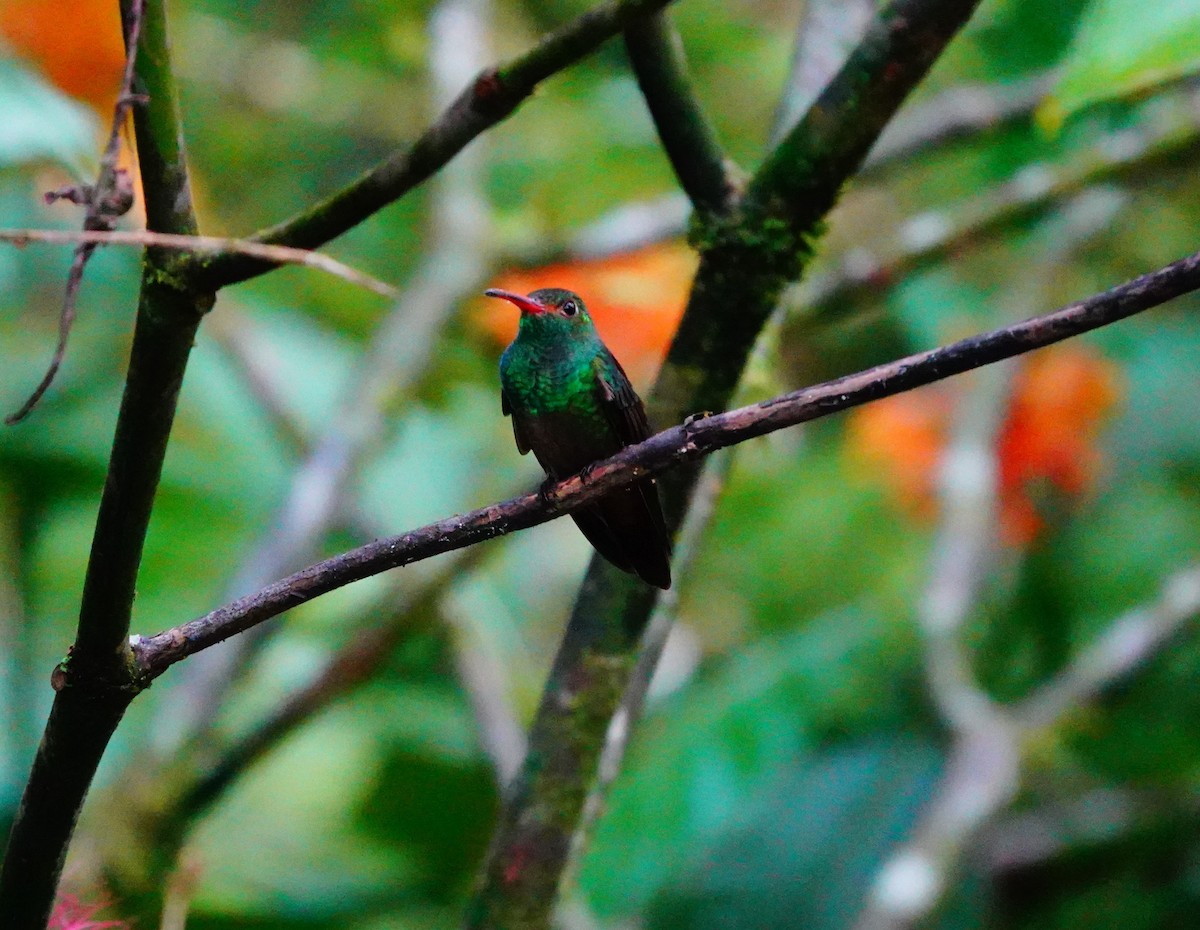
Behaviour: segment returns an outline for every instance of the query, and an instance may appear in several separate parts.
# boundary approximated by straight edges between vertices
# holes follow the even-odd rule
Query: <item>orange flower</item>
[[[1102,464],[1097,442],[1105,417],[1119,398],[1119,376],[1113,364],[1080,345],[1063,345],[1034,354],[1025,359],[1014,380],[1005,418],[996,440],[1000,534],[1006,544],[1028,546],[1045,527],[1044,502],[1046,488],[1066,499],[1082,496],[1092,485]],[[852,411],[847,430],[848,451],[858,460],[879,471],[895,501],[918,517],[928,519],[936,513],[935,493],[938,468],[953,416],[953,388],[943,385],[892,397]]]
[[[922,517],[931,518],[935,513],[935,481],[952,409],[948,392],[935,387],[909,392],[860,407],[851,412],[847,426],[847,441],[851,452],[857,460],[874,470],[879,469],[888,488],[900,503]]]
[[[37,65],[50,81],[66,93],[87,103],[100,113],[111,117],[124,68],[125,52],[117,4],[109,0],[75,0],[67,6],[42,0],[5,0],[0,5],[0,34],[17,54]]]
[[[1119,398],[1119,377],[1113,365],[1081,347],[1067,346],[1030,356],[1024,364],[1015,383],[1006,419],[997,439],[1000,495],[1005,528],[1010,542],[1027,543],[1043,528],[1044,521],[1036,506],[1039,486],[1048,484],[1067,497],[1080,496],[1094,483],[1101,461],[1096,444],[1107,413]]]
[[[696,262],[694,253],[679,243],[652,246],[611,258],[549,265],[534,269],[507,272],[496,279],[492,286],[524,294],[543,287],[562,287],[581,295],[603,339],[639,388],[648,384],[659,367],[682,316]],[[473,316],[478,325],[500,345],[507,345],[516,335],[518,316],[510,305],[498,301],[480,300]]]

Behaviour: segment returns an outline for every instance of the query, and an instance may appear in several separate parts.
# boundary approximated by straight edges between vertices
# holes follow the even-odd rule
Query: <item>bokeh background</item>
[[[711,468],[708,519],[679,550],[673,631],[644,717],[561,917],[569,928],[852,927],[882,866],[942,789],[950,734],[930,695],[921,622],[939,567],[933,541],[956,531],[940,467],[956,447],[982,454],[984,486],[960,639],[973,681],[1001,702],[1019,701],[1200,554],[1200,301],[1190,298],[1014,364],[742,445]],[[646,391],[685,304],[695,257],[684,237],[687,213],[617,42],[556,78],[431,182],[328,247],[327,253],[403,290],[396,303],[314,269],[286,268],[226,291],[202,328],[186,381],[138,588],[134,629],[148,634],[186,620],[322,555],[524,491],[538,480],[536,464],[518,457],[499,405],[496,361],[516,322],[510,306],[477,298],[483,287],[568,286],[583,293],[607,341]],[[590,550],[567,520],[363,582],[290,613],[265,632],[175,668],[135,703],[110,748],[76,840],[64,887],[103,917],[136,914],[150,887],[188,904],[192,930],[455,927]],[[840,202],[806,281],[788,293],[739,390],[747,402],[1039,313],[1175,260],[1200,244],[1200,1],[986,0]],[[238,236],[282,219],[333,191],[419,132],[476,72],[586,8],[582,0],[387,3],[173,0],[171,28],[202,232]],[[1020,789],[953,853],[953,879],[930,926],[1027,929],[1193,927],[1200,907],[1200,635],[1187,627],[1147,664],[1023,741]],[[0,431],[0,827],[7,831],[50,703],[49,674],[72,640],[78,599],[123,379],[139,274],[136,250],[105,248],[91,261],[65,366],[29,421]],[[3,0],[0,4],[0,227],[79,228],[76,207],[42,204],[41,192],[93,176],[124,59],[113,0]],[[792,67],[802,0],[682,0],[673,7],[698,91],[733,159],[751,169],[807,92]],[[0,246],[0,407],[15,409],[39,379],[52,350],[70,252],[61,246]],[[300,691],[310,700],[254,760],[204,794],[186,794]],[[833,33],[821,45],[832,56],[850,41]]]

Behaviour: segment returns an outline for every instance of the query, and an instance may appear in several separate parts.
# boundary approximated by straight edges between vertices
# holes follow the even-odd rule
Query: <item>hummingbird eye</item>
[[[569,317],[573,316],[577,313],[578,309],[577,303],[573,300],[567,300],[561,305],[561,310],[564,315]]]

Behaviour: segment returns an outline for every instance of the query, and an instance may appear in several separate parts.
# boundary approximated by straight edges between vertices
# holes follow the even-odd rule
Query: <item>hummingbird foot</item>
[[[549,475],[540,483],[537,493],[539,501],[543,506],[552,507],[556,504],[556,496],[552,492],[558,483],[558,478]]]

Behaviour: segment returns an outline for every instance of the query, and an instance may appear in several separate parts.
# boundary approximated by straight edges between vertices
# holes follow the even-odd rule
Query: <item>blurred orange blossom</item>
[[[525,294],[542,287],[563,287],[580,294],[603,339],[641,391],[649,384],[663,359],[683,313],[696,263],[695,253],[681,243],[652,245],[637,251],[603,259],[574,261],[505,272],[494,280],[491,286]],[[482,299],[475,305],[473,320],[499,345],[506,345],[515,337],[519,315],[512,306],[500,301]]]
[[[1066,344],[1025,357],[1013,381],[1004,419],[996,440],[1000,538],[1015,547],[1029,546],[1046,526],[1046,517],[1039,504],[1047,487],[1066,499],[1078,498],[1091,488],[1102,465],[1098,442],[1106,417],[1120,397],[1120,375],[1115,365],[1084,346]],[[940,385],[885,399],[855,410],[848,419],[847,444],[852,459],[880,473],[894,500],[919,519],[930,519],[936,514],[936,485],[940,459],[948,438],[954,411],[953,387]]]

